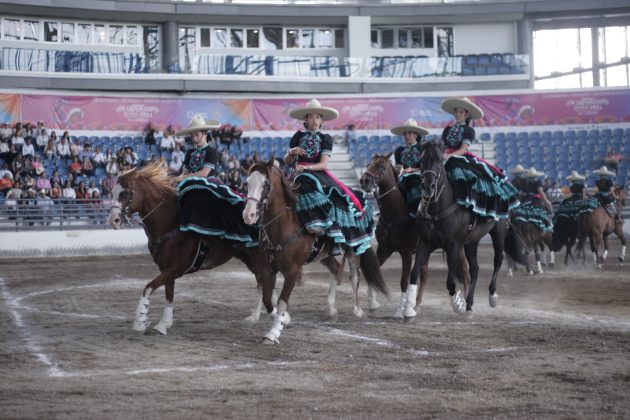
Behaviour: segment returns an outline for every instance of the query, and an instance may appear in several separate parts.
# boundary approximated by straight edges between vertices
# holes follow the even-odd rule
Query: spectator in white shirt
[[[185,153],[182,151],[183,147],[184,146],[176,145],[176,147],[172,155],[172,158],[174,155],[178,155],[181,162],[183,162],[185,158]]]
[[[175,154],[172,157],[172,159],[169,164],[169,168],[170,172],[171,173],[175,175],[179,175],[181,171],[182,166],[182,162],[179,158],[179,155]]]
[[[40,130],[42,131],[38,131],[38,134],[36,138],[36,146],[37,150],[43,150],[46,146],[48,142],[48,137],[45,129]]]
[[[68,159],[71,155],[70,147],[67,140],[63,137],[57,146],[57,155],[62,159]]]
[[[35,154],[34,146],[32,145],[31,140],[30,138],[27,138],[22,146],[22,155],[26,158],[32,158]]]
[[[99,146],[96,146],[95,149],[94,156],[93,154],[92,160],[94,164],[95,167],[104,167],[107,161],[105,156],[100,150]]]
[[[169,133],[168,129],[163,132],[163,137],[160,144],[160,150],[174,151],[175,147],[175,140],[172,134]]]
[[[15,133],[11,140],[11,143],[17,147],[15,148],[21,148],[21,147],[24,143],[23,131],[20,129]]]

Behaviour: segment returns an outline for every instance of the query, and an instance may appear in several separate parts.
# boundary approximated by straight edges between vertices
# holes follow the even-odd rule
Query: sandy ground
[[[497,290],[501,299],[498,309],[488,307],[489,248],[485,245],[480,254],[482,265],[474,316],[467,318],[452,312],[445,287],[445,268],[440,254],[432,256],[430,280],[418,318],[407,324],[391,318],[399,298],[400,259],[392,258],[383,268],[393,298],[374,311],[362,319],[352,316],[349,284],[344,283],[337,296],[339,320],[332,324],[327,317],[326,300],[328,276],[320,265],[307,266],[305,283],[294,291],[289,307],[294,321],[283,333],[280,345],[262,346],[259,341],[272,324],[265,314],[253,328],[240,322],[250,313],[256,295],[253,277],[236,261],[214,271],[189,275],[176,284],[175,323],[167,336],[131,331],[133,312],[144,284],[158,272],[148,257],[104,257],[0,261],[0,413],[2,418],[465,418],[627,418],[630,405],[630,273],[611,258],[599,271],[591,265],[549,269],[544,275],[528,276],[521,270],[508,279],[504,267]],[[155,324],[160,318],[164,301],[161,289],[152,298],[150,317]],[[612,241],[611,257],[617,257],[620,243]]]

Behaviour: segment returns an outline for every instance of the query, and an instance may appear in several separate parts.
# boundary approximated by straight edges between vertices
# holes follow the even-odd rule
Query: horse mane
[[[176,188],[173,184],[172,179],[167,176],[165,170],[160,162],[156,162],[151,164],[150,164],[141,169],[135,168],[124,172],[120,175],[119,180],[121,183],[137,180],[142,180],[147,182],[151,186],[155,188],[159,194],[166,197],[176,194]]]
[[[297,201],[296,191],[297,187],[289,181],[279,169],[274,166],[270,166],[268,162],[260,161],[253,164],[250,168],[248,174],[255,172],[260,172],[264,174],[268,179],[271,179],[271,171],[277,171],[281,181],[285,197],[289,205],[293,206]]]
[[[442,142],[435,140],[431,141],[426,141],[423,145],[421,157],[421,166],[427,169],[437,162],[441,162],[443,157]]]

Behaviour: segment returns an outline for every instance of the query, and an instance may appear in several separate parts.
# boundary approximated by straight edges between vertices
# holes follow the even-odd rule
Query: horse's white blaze
[[[261,198],[266,178],[262,173],[255,171],[247,179],[247,198],[253,198],[253,200],[247,200],[243,214],[243,219],[246,224],[251,225],[257,221],[257,204]]]
[[[110,211],[107,222],[112,228],[117,230],[121,228],[122,227],[121,210],[121,203],[117,201],[116,201],[115,205],[110,209]]]

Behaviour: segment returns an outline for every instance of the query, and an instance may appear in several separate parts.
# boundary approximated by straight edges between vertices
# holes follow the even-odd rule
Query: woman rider
[[[300,221],[310,233],[328,238],[330,255],[341,255],[340,245],[344,244],[351,247],[356,254],[360,254],[370,247],[373,236],[374,226],[370,206],[365,201],[361,192],[351,190],[332,175],[328,170],[328,162],[332,152],[333,144],[331,136],[321,132],[322,122],[334,120],[339,115],[336,109],[324,107],[316,100],[312,99],[303,107],[290,111],[289,117],[302,121],[306,130],[296,132],[291,140],[289,149],[285,157],[285,162],[289,165],[296,163],[294,181],[297,186],[298,203],[296,208]]]
[[[539,172],[533,167],[522,176],[525,180],[523,183],[523,203],[513,211],[514,218],[523,222],[532,223],[545,232],[552,232],[553,226],[550,216],[553,210],[551,203],[546,196],[542,187],[542,184],[539,178],[545,176],[545,172]]]
[[[563,200],[554,215],[553,222],[555,224],[558,218],[562,217],[577,220],[579,213],[579,209],[587,198],[586,186],[584,182],[586,177],[573,170],[570,175],[565,178],[571,182],[570,188],[571,196]]]
[[[586,200],[579,213],[592,212],[594,208],[601,206],[606,210],[609,215],[613,217],[616,223],[623,223],[623,220],[620,215],[615,204],[616,200],[616,197],[614,193],[615,188],[612,179],[616,174],[608,169],[606,166],[601,166],[600,169],[593,171],[593,174],[601,176],[600,177],[595,184],[599,192],[593,195],[596,200]]]
[[[410,217],[415,218],[421,197],[421,174],[419,169],[422,150],[421,144],[423,136],[427,135],[429,131],[423,127],[419,126],[415,120],[410,118],[403,125],[392,128],[391,133],[404,137],[405,145],[397,148],[394,153],[395,162],[400,175],[398,187],[405,198]],[[402,174],[400,169],[398,168],[402,168]]]

